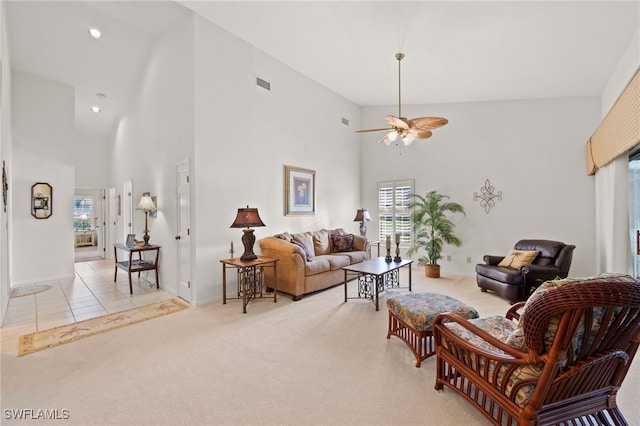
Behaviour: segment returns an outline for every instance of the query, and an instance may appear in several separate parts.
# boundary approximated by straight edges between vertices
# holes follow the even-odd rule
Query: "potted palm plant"
[[[418,258],[418,266],[425,266],[425,276],[432,278],[440,278],[440,266],[437,262],[442,258],[442,250],[445,243],[458,247],[461,245],[461,241],[453,232],[455,225],[448,217],[448,213],[460,213],[465,214],[464,209],[460,204],[448,201],[448,196],[440,194],[436,191],[430,191],[424,196],[412,194],[413,200],[409,207],[414,209],[411,215],[414,236],[412,245],[406,253],[410,257],[421,249],[425,249],[426,255]]]

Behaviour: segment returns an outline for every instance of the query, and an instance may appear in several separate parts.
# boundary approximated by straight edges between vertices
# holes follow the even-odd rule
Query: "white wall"
[[[5,2],[0,2],[0,163],[4,162],[9,184],[12,184],[11,137],[11,69],[7,31],[5,7]],[[2,324],[8,303],[11,278],[9,264],[9,242],[10,231],[9,227],[10,209],[5,212],[4,206],[0,210],[0,325]],[[10,202],[11,190],[7,194]]]
[[[161,245],[159,278],[161,286],[169,291],[177,292],[176,225],[176,198],[175,165],[193,155],[193,23],[189,21],[163,35],[154,45],[129,107],[118,127],[113,143],[112,166],[112,186],[120,193],[124,181],[131,177],[133,181],[133,200],[135,208],[143,192],[150,192],[152,196],[157,196],[158,218],[149,218],[150,243]],[[139,241],[144,236],[144,212],[134,211],[134,232]],[[116,235],[123,235],[121,217]]]
[[[74,139],[74,148],[71,153],[70,161],[75,167],[75,182],[77,187],[82,188],[104,188],[108,187],[110,182],[111,162],[111,141],[98,137],[92,135],[80,134],[76,132]]]
[[[629,42],[629,44],[606,85],[601,97],[602,101],[602,107],[601,109],[603,118],[607,114],[617,99],[637,70],[640,69],[640,27]]]
[[[11,210],[12,226],[11,249],[12,286],[46,280],[73,277],[73,208],[74,166],[67,161],[73,148],[74,126],[74,89],[70,86],[14,70],[12,77],[12,115],[13,143],[12,156],[13,160]],[[49,183],[52,187],[52,216],[47,219],[35,219],[31,214],[31,186],[37,182]]]
[[[435,189],[463,205],[467,217],[455,217],[456,231],[463,244],[460,248],[445,247],[445,255],[452,255],[452,261],[440,261],[444,273],[475,274],[475,264],[481,263],[484,254],[506,254],[516,241],[527,238],[553,239],[576,245],[571,276],[589,275],[594,272],[594,180],[585,173],[584,144],[599,121],[599,99],[595,98],[579,98],[403,106],[403,115],[411,118],[421,116],[442,116],[449,119],[449,124],[434,131],[430,139],[417,141],[402,149],[377,143],[380,134],[366,134],[362,137],[363,205],[375,212],[377,204],[377,182],[398,179],[415,179],[417,193],[423,194]],[[502,199],[487,213],[473,197],[484,185],[487,178],[497,191],[502,191]],[[386,115],[396,110],[397,106],[363,109],[364,128],[379,126]],[[375,217],[368,231],[375,236],[378,224]]]
[[[354,132],[359,126],[359,108],[347,101],[199,16],[196,20],[195,45],[195,140],[194,163],[195,177],[194,206],[197,223],[194,235],[196,247],[196,269],[193,276],[197,283],[197,302],[222,298],[220,259],[228,258],[230,241],[239,249],[242,230],[229,228],[238,209],[247,205],[258,208],[266,227],[255,229],[257,239],[287,230],[292,232],[322,228],[343,227],[352,232],[358,232],[358,224],[352,221],[360,204],[359,140]],[[284,216],[284,164],[316,170],[316,212],[314,216],[296,217]],[[271,83],[271,92],[255,85],[256,75]],[[341,116],[350,119],[351,127],[341,124]],[[258,242],[254,250],[259,253]]]

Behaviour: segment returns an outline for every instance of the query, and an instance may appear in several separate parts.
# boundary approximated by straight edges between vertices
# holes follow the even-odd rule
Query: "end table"
[[[239,258],[234,258],[219,260],[222,264],[223,282],[223,304],[226,304],[227,299],[226,282],[226,269],[233,268],[237,270],[237,296],[229,299],[241,299],[243,302],[243,313],[247,312],[247,304],[252,300],[259,298],[273,298],[275,304],[277,301],[277,263],[278,259],[273,259],[261,256],[256,259],[245,261]],[[272,296],[265,296],[266,289],[264,283],[263,267],[272,267],[274,270],[274,287]]]
[[[128,272],[130,293],[133,294],[132,285],[132,279],[131,274],[138,271],[138,279],[140,276],[140,271],[146,271],[155,270],[156,284],[156,288],[159,289],[158,262],[160,246],[154,245],[135,247],[131,247],[121,243],[116,243],[114,246],[115,266],[114,281],[116,283],[118,267]],[[144,260],[142,254],[147,251],[155,251],[155,258],[153,261],[149,260]],[[118,261],[118,249],[128,253],[128,261]],[[138,252],[138,259],[133,259],[133,254]]]

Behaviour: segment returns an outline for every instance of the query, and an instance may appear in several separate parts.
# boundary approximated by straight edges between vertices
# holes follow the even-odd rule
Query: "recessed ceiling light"
[[[101,31],[95,28],[91,28],[89,29],[89,33],[94,39],[98,39],[102,37],[102,35]]]
[[[97,113],[101,112],[101,109],[100,108],[96,106],[92,106],[90,109],[92,112]]]

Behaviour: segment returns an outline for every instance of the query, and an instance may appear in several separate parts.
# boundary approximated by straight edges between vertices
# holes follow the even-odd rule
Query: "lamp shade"
[[[371,218],[369,214],[367,209],[358,209],[356,215],[355,219],[354,217],[354,222],[367,222],[371,221]]]
[[[142,196],[140,201],[136,208],[136,210],[142,210],[148,212],[158,211],[157,210],[157,208],[152,199],[150,195],[147,194]]]
[[[251,208],[250,209],[248,205],[246,208],[238,208],[237,215],[233,223],[230,227],[233,228],[247,228],[261,226],[265,226],[260,217],[257,208]]]

